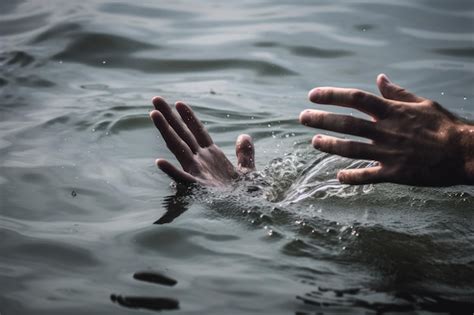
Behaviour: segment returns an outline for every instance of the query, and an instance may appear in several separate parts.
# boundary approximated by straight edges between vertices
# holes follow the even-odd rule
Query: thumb
[[[384,74],[379,74],[376,81],[379,89],[381,93],[384,98],[394,100],[406,102],[414,102],[418,103],[424,101],[425,98],[419,97],[403,88],[391,82],[388,77]]]
[[[252,140],[250,136],[246,134],[242,134],[237,138],[236,145],[236,150],[238,169],[245,173],[251,171],[255,170],[255,153],[254,146]]]

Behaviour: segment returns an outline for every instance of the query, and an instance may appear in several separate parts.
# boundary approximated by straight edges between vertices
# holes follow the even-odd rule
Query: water
[[[474,308],[474,191],[472,187],[425,189],[386,184],[360,187],[344,187],[334,180],[337,169],[350,166],[361,167],[368,163],[319,154],[308,143],[315,132],[298,124],[299,111],[316,106],[306,100],[307,91],[318,85],[356,87],[375,92],[375,76],[381,72],[420,95],[436,100],[462,117],[472,119],[474,112],[473,1],[311,1],[295,4],[290,1],[145,1],[139,2],[83,0],[73,1],[1,1],[0,6],[0,178],[1,192],[0,235],[0,314],[109,314],[152,313],[161,308],[175,314],[278,314],[420,312],[472,312]],[[227,190],[184,190],[169,185],[171,181],[153,166],[156,157],[174,160],[147,116],[153,95],[161,95],[170,101],[184,100],[191,104],[208,128],[216,143],[235,161],[233,144],[238,134],[247,133],[254,137],[259,176],[242,181]],[[330,108],[339,113],[361,114],[349,109]]]

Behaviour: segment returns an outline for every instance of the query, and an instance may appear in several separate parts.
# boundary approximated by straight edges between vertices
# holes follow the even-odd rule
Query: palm
[[[218,146],[214,144],[211,138],[201,122],[197,118],[190,107],[180,101],[175,104],[179,116],[174,113],[169,105],[160,97],[156,97],[152,100],[156,110],[151,112],[150,116],[162,135],[170,151],[174,154],[184,170],[178,169],[166,160],[158,159],[157,163],[158,167],[176,181],[183,183],[198,183],[203,185],[212,186],[226,185],[241,174],[255,169],[254,164],[254,150],[250,135],[240,135],[236,144],[236,152],[238,160],[238,165],[234,167]]]

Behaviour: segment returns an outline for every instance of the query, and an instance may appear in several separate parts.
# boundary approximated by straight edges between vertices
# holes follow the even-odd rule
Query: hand
[[[340,115],[318,110],[305,110],[300,115],[300,122],[307,126],[348,134],[371,139],[369,143],[360,142],[322,135],[315,135],[312,140],[313,146],[322,151],[356,159],[375,160],[379,162],[377,166],[362,169],[342,170],[337,175],[340,182],[350,184],[362,184],[386,182],[423,186],[444,186],[460,184],[474,184],[474,126],[466,124],[435,102],[415,95],[389,81],[383,73],[376,79],[382,98],[361,90],[327,87],[316,88],[310,91],[309,98],[314,103],[335,105],[354,108],[372,116],[372,121],[345,115]]]
[[[163,137],[169,150],[173,153],[181,165],[183,170],[178,169],[169,162],[162,159],[156,160],[157,166],[174,180],[180,183],[197,183],[209,186],[216,186],[229,184],[234,179],[238,178],[242,174],[255,170],[254,157],[254,148],[251,137],[247,135],[240,135],[236,143],[237,167],[233,166],[219,147],[214,144],[210,136],[201,122],[195,115],[190,107],[181,102],[176,102],[176,109],[180,116],[175,114],[162,97],[154,97],[152,101],[155,108],[150,114],[151,118]]]

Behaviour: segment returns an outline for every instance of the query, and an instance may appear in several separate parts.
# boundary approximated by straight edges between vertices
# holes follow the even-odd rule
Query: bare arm
[[[380,163],[376,166],[363,169],[343,170],[338,173],[338,178],[342,183],[353,184],[361,184],[387,182],[421,186],[446,186],[460,184],[474,184],[474,126],[461,121],[436,102],[417,96],[392,83],[385,75],[381,74],[376,81],[382,97],[361,90],[330,87],[318,87],[309,92],[309,98],[313,103],[335,105],[354,108],[372,116],[369,120],[317,110],[305,110],[300,115],[300,122],[307,126],[348,134],[370,139],[370,142],[360,142],[317,134],[313,138],[312,143],[314,147],[322,151],[356,159],[376,160]]]

